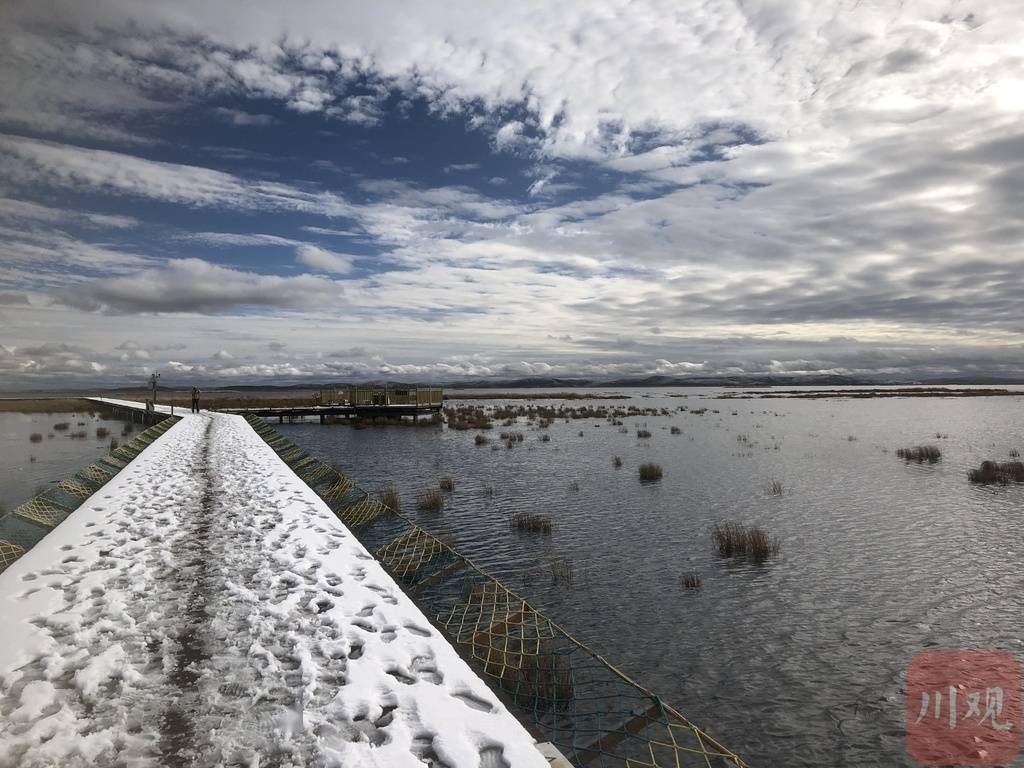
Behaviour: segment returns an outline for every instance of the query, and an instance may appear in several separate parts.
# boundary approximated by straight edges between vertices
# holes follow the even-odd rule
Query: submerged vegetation
[[[1007,484],[1011,482],[1024,482],[1024,462],[1018,461],[1003,462],[983,461],[979,469],[972,469],[968,471],[969,482],[981,484]]]
[[[928,445],[896,449],[896,456],[908,462],[925,463],[923,462],[933,463],[937,462],[941,457],[941,450],[936,446]]]
[[[724,557],[744,557],[754,562],[765,562],[772,556],[778,553],[780,546],[778,539],[770,535],[763,528],[732,522],[723,522],[715,525],[712,531],[712,538],[718,554]]]
[[[534,513],[517,513],[512,518],[512,526],[516,529],[521,531],[550,534],[552,530],[552,523],[550,519],[542,515]]]

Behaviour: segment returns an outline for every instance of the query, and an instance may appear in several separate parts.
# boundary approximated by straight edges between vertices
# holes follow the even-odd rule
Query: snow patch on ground
[[[274,453],[239,416],[185,413],[185,417],[0,577],[0,768],[91,765],[304,766],[546,766],[531,737],[322,501]]]

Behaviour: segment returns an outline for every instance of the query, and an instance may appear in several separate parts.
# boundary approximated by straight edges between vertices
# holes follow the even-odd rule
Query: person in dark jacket
[[[193,413],[199,413],[200,409],[200,391],[197,387],[193,387],[191,393],[192,408],[191,409]]]

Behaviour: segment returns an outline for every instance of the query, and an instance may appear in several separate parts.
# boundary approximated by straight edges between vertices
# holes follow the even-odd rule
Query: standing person
[[[193,387],[191,392],[192,408],[192,413],[199,413],[200,409],[200,391],[197,387]]]

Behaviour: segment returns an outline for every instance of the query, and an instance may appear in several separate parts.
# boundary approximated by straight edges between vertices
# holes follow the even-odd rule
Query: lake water
[[[124,421],[86,413],[27,414],[3,412],[0,416],[0,504],[9,510],[33,496],[38,488],[66,478],[109,452],[111,436],[125,443],[132,438],[122,436]],[[96,436],[97,429],[107,429],[111,433],[102,439]],[[55,430],[53,425],[67,422],[68,430]],[[41,435],[42,441],[34,444],[30,438],[33,433]],[[86,431],[86,438],[71,438],[70,434]]]
[[[909,766],[904,741],[905,665],[920,650],[960,648],[1005,649],[1024,657],[1020,632],[1024,609],[1024,486],[980,487],[968,484],[965,472],[985,459],[1007,460],[1011,448],[1024,450],[1023,398],[820,400],[720,400],[717,390],[628,390],[629,401],[564,401],[567,406],[666,408],[673,415],[624,418],[627,433],[601,419],[557,421],[544,430],[526,423],[489,431],[500,449],[473,444],[476,431],[398,427],[364,429],[304,423],[274,426],[321,458],[338,464],[369,491],[391,481],[401,491],[406,510],[428,529],[453,537],[460,550],[521,593],[582,640],[757,766]],[[121,422],[86,416],[1,413],[0,423],[0,500],[10,508],[30,497],[38,485],[66,477],[105,453],[110,439],[95,438],[101,425],[120,438]],[[713,551],[710,529],[725,519],[762,526],[780,538],[780,554],[764,565],[722,559]],[[457,481],[440,515],[416,512],[414,496],[446,475]],[[555,523],[551,536],[515,532],[509,518],[518,511],[545,514]],[[937,465],[906,464],[893,454],[897,447],[936,443],[943,453]],[[640,484],[636,469],[644,461],[658,462],[665,472],[660,483]],[[572,563],[573,584],[551,584],[550,562]],[[509,451],[496,438],[504,428],[523,432],[525,440]],[[88,439],[71,439],[51,427],[62,420],[88,432]],[[704,585],[698,592],[682,588],[681,577],[699,571]],[[773,479],[783,484],[781,497],[767,491]],[[646,425],[652,437],[640,440],[635,432]],[[30,443],[32,432],[43,433],[43,443]]]
[[[428,530],[451,536],[466,555],[522,593],[560,624],[758,766],[910,766],[904,747],[905,667],[921,650],[966,648],[1022,650],[1024,519],[1024,486],[980,487],[969,484],[965,472],[985,459],[1007,460],[1011,448],[1024,449],[1023,398],[820,400],[719,400],[715,391],[668,391],[624,390],[630,401],[567,401],[567,405],[666,407],[674,415],[625,418],[628,434],[598,418],[555,423],[543,430],[527,424],[490,430],[500,450],[474,444],[475,431],[398,427],[363,429],[295,423],[277,427],[297,443],[343,468],[369,491],[391,480],[401,493],[405,508]],[[762,526],[780,538],[780,554],[765,565],[721,559],[712,548],[711,526],[726,519]],[[440,515],[416,512],[414,496],[446,475],[457,481]],[[908,464],[893,455],[897,447],[936,443],[943,453],[938,464]],[[510,515],[536,511],[554,520],[551,536],[513,531]],[[575,583],[552,585],[547,564],[560,558],[573,564]],[[640,484],[636,468],[644,461],[658,462],[665,472],[660,483]],[[522,430],[526,438],[509,451],[496,439],[502,429]],[[702,590],[685,590],[680,578],[692,570],[702,574]],[[779,480],[785,492],[773,497],[767,488]],[[636,429],[645,425],[652,437],[638,440]]]

